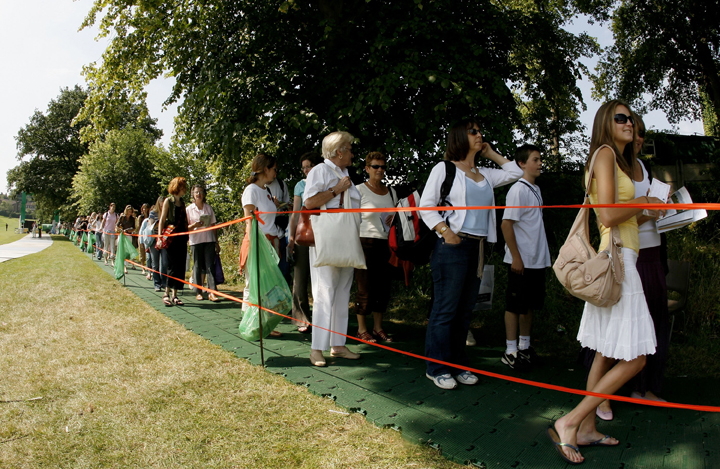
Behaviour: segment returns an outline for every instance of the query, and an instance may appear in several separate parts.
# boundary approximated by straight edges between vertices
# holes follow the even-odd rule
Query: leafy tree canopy
[[[99,140],[91,144],[89,152],[80,159],[80,169],[72,182],[73,196],[78,201],[76,205],[81,213],[89,214],[93,211],[103,211],[112,202],[116,203],[120,212],[125,205],[129,204],[136,208],[147,202],[152,203],[160,194],[160,182],[155,172],[154,161],[160,158],[158,154],[161,150],[153,144],[152,138],[141,129],[125,129],[123,130],[112,130],[107,133],[104,140]]]
[[[101,37],[111,38],[101,63],[88,66],[84,71],[93,91],[81,116],[92,118],[99,128],[112,119],[106,111],[116,101],[143,101],[148,82],[166,72],[177,80],[167,104],[183,100],[178,117],[178,131],[223,167],[242,167],[259,149],[277,148],[279,158],[294,162],[298,155],[318,147],[323,135],[337,129],[348,130],[358,138],[358,154],[377,149],[391,155],[396,172],[421,179],[441,154],[448,125],[465,115],[477,116],[488,139],[506,153],[513,148],[513,130],[523,125],[512,88],[515,83],[534,105],[528,119],[563,119],[559,132],[571,131],[577,125],[577,108],[582,101],[570,79],[583,73],[575,60],[593,49],[589,37],[574,38],[558,29],[573,10],[566,1],[512,0],[506,2],[457,0],[412,0],[389,2],[376,0],[206,1],[184,2],[177,0],[97,0],[83,25],[99,24]],[[536,59],[532,51],[549,53]],[[545,74],[528,71],[546,68]]]
[[[594,14],[597,19],[611,18],[615,44],[605,54],[598,66],[598,75],[595,79],[595,97],[617,95],[629,101],[642,112],[655,109],[663,110],[672,124],[684,119],[699,119],[705,117],[705,123],[712,122],[705,130],[714,133],[720,114],[720,0],[627,0],[620,2],[605,2],[601,7],[587,0],[595,8]],[[643,94],[648,94],[652,100],[645,106]]]
[[[19,131],[16,138],[18,152],[17,157],[22,163],[8,171],[7,176],[8,184],[15,193],[23,191],[32,194],[39,207],[49,214],[65,205],[71,193],[72,179],[78,169],[80,157],[87,152],[87,144],[80,140],[80,130],[88,124],[88,120],[80,120],[72,124],[87,97],[87,93],[77,85],[73,89],[67,88],[61,89],[60,95],[49,103],[47,113],[37,111],[30,117],[30,123]]]
[[[14,193],[24,191],[32,195],[37,204],[39,213],[51,218],[55,210],[61,210],[63,218],[73,218],[75,214],[72,204],[72,181],[79,169],[81,156],[88,152],[90,140],[86,137],[91,135],[101,141],[105,135],[95,131],[90,120],[78,115],[88,96],[88,92],[76,85],[73,89],[67,88],[61,89],[60,95],[49,103],[47,113],[36,111],[30,119],[30,123],[19,131],[16,139],[20,164],[7,172],[7,180]],[[118,128],[136,128],[145,134],[154,142],[162,136],[162,131],[155,126],[157,121],[148,117],[144,103],[130,104],[126,102],[118,102],[113,113],[117,118],[113,123]]]

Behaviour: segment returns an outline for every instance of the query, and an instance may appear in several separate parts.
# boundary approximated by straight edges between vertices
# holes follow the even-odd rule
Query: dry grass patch
[[[204,467],[304,467],[309,468],[362,467],[458,467],[430,449],[406,444],[396,432],[375,428],[357,414],[345,415],[329,411],[343,411],[332,402],[310,394],[307,390],[240,359],[183,328],[137,298],[61,237],[55,237],[55,244],[41,253],[0,264],[0,354],[3,358],[0,391],[0,467]]]

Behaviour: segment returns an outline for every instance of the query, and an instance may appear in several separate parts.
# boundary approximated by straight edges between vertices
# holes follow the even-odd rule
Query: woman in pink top
[[[105,251],[105,265],[108,265],[108,259],[110,259],[113,266],[116,252],[116,240],[117,242],[116,225],[119,217],[115,211],[115,203],[111,203],[108,212],[105,213],[103,217],[103,243]]]
[[[194,185],[190,193],[194,203],[188,206],[186,210],[190,234],[189,241],[193,263],[193,278],[197,284],[202,285],[204,276],[206,275],[208,288],[216,291],[216,285],[214,277],[215,267],[215,255],[220,252],[220,248],[215,231],[205,231],[193,235],[194,231],[212,226],[217,223],[212,207],[205,202],[206,192],[202,186]],[[218,297],[212,292],[208,294],[208,299],[213,302],[219,301]],[[196,299],[200,301],[204,299],[202,291],[198,291]]]

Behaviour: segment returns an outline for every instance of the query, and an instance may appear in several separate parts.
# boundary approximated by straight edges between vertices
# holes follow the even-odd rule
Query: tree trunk
[[[551,131],[551,153],[555,172],[560,172],[561,168],[560,145],[560,137],[558,117],[559,114],[555,106],[552,109],[553,119],[550,127]]]

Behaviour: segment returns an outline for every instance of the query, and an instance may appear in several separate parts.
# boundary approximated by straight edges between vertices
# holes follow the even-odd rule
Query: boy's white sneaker
[[[518,371],[526,371],[530,369],[530,364],[524,355],[516,352],[510,354],[504,353],[501,359],[502,363],[507,365],[511,368]]]

